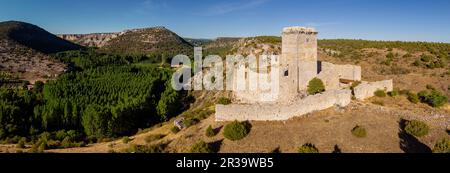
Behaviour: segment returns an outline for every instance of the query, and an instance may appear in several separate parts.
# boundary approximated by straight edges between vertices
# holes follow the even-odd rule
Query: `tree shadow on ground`
[[[338,153],[342,153],[342,151],[340,147],[336,144],[334,147],[334,151],[331,153],[336,153],[334,154]]]
[[[446,131],[449,136],[450,134],[450,129],[447,129]]]
[[[209,144],[211,147],[214,153],[218,153],[219,152],[221,147],[223,143],[223,139],[213,142],[209,143]]]
[[[426,145],[421,142],[415,137],[414,136],[407,133],[404,129],[406,125],[407,120],[403,119],[402,118],[399,122],[399,133],[398,133],[400,140],[400,148],[406,153],[431,153],[431,149]]]
[[[281,150],[279,146],[275,148],[270,151],[269,153],[273,153],[273,154],[277,153],[281,153]]]
[[[215,135],[219,134],[219,133],[223,127],[224,126],[220,126],[218,127],[213,129]]]

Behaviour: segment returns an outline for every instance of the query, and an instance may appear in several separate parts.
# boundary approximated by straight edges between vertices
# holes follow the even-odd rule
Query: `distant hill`
[[[0,71],[6,72],[18,78],[32,81],[37,80],[46,80],[59,75],[66,70],[66,65],[51,58],[48,54],[64,51],[71,50],[83,49],[83,47],[62,39],[35,25],[27,23],[15,21],[8,21],[6,22],[0,22]]]
[[[0,39],[12,41],[24,46],[46,54],[53,53],[70,50],[81,49],[82,47],[65,40],[58,37],[35,25],[27,23],[15,21],[8,21],[6,22],[0,22]]]
[[[223,57],[230,53],[231,49],[238,43],[238,41],[242,39],[243,38],[235,37],[219,37],[207,43],[202,46],[204,51],[204,54],[207,55],[219,55]]]
[[[184,54],[188,55],[193,54],[193,45],[192,45],[181,37],[175,33],[163,27],[155,27],[151,28],[147,28],[130,30],[126,31],[122,34],[116,38],[112,39],[105,44],[101,49],[110,52],[114,53],[127,54],[142,54],[159,53],[173,55],[180,54]]]
[[[203,46],[213,41],[214,40],[208,39],[204,39],[188,38],[184,38],[186,41],[190,43],[194,46],[198,47]]]

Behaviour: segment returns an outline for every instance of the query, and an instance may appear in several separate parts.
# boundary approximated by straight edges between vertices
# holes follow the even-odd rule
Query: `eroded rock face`
[[[89,47],[102,47],[106,45],[106,43],[115,38],[123,34],[125,32],[119,32],[115,33],[103,33],[83,34],[65,34],[57,35],[61,38],[78,44]]]

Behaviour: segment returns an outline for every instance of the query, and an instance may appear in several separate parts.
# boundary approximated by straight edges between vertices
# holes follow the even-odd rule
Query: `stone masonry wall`
[[[391,80],[384,80],[386,81],[368,82],[364,82],[356,87],[354,89],[354,94],[356,99],[361,100],[374,96],[374,92],[378,90],[384,90],[387,92],[394,90],[393,89],[393,81]]]
[[[216,105],[216,111],[215,115],[216,121],[235,121],[233,120],[244,121],[248,120],[255,121],[281,121],[290,119],[294,117],[303,115],[314,111],[318,111],[332,107],[336,105],[342,107],[347,106],[351,101],[351,97],[352,95],[350,90],[334,90],[330,91],[327,91],[321,94],[306,97],[302,99],[297,100],[291,104],[281,105],[283,104],[242,104],[220,105]]]
[[[361,81],[361,68],[360,66],[352,65],[338,65],[327,62],[321,62],[321,72],[316,76],[323,81],[325,85],[327,90],[340,89],[341,87],[340,83],[340,79],[343,79],[355,81]]]

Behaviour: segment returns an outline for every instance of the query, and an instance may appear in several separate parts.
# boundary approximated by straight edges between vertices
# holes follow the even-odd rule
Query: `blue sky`
[[[158,26],[165,26],[183,37],[204,38],[212,38],[224,36],[280,35],[282,27],[295,25],[315,27],[319,32],[319,38],[346,38],[359,39],[450,42],[450,0],[444,0],[305,0],[226,0],[221,1],[207,0],[69,0],[0,0],[0,21],[13,20],[24,21],[38,25],[53,33],[84,33],[121,31],[125,29]]]

